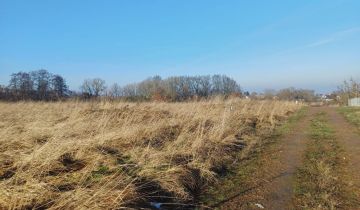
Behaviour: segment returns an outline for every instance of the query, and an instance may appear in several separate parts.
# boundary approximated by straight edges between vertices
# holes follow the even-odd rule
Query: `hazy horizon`
[[[279,1],[264,2],[260,1],[160,1],[106,1],[64,1],[58,2],[36,1],[0,1],[0,30],[0,84],[7,85],[11,73],[44,69],[61,75],[66,79],[70,89],[77,90],[84,79],[97,77],[102,78],[110,85],[115,82],[121,85],[140,81],[154,75],[159,75],[165,78],[170,76],[224,74],[233,78],[242,86],[243,90],[256,91],[292,87],[311,89],[324,93],[333,91],[342,81],[351,77],[360,80],[360,2],[355,0],[335,1],[303,1],[299,2]]]

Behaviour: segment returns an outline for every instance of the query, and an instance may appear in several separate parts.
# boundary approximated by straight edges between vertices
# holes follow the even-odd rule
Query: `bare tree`
[[[7,98],[11,100],[29,100],[27,99],[36,100],[57,100],[65,96],[66,92],[68,91],[66,83],[64,79],[59,75],[53,75],[46,70],[42,69],[41,70],[29,72],[20,72],[12,74],[8,87],[7,92]]]
[[[125,97],[136,97],[137,95],[137,84],[135,83],[133,84],[129,84],[123,87],[123,93]]]
[[[95,97],[97,97],[106,90],[105,81],[105,80],[99,78],[95,78],[94,80],[93,78],[91,85],[92,83],[93,92]]]
[[[84,81],[80,88],[82,92],[82,93],[87,95],[92,96],[94,95],[92,87],[92,80],[88,79],[84,80]]]
[[[81,89],[83,94],[88,96],[91,97],[93,96],[96,97],[100,96],[106,89],[105,82],[104,80],[99,78],[94,78],[96,79],[88,79],[84,80],[83,84],[81,85]]]
[[[193,98],[203,97],[207,97],[211,95],[219,95],[241,94],[241,89],[237,82],[231,78],[224,75],[216,75],[212,76],[182,76],[170,77],[163,80],[160,76],[151,77],[139,83],[127,85],[123,88],[123,92],[124,96],[129,97],[135,97],[148,100],[152,99],[159,100],[164,100],[181,101]]]
[[[316,99],[315,92],[314,90],[301,89],[297,89],[292,87],[288,88],[287,88],[279,90],[277,94],[277,97],[282,100],[300,100],[308,102],[314,101]]]
[[[65,96],[68,91],[68,88],[66,84],[65,80],[62,76],[58,75],[53,75],[52,78],[51,82],[52,91],[53,91],[55,96],[57,99],[62,98]]]
[[[8,87],[0,85],[0,100],[14,100],[14,95],[13,97],[12,93]]]
[[[122,96],[123,95],[123,91],[121,87],[116,83],[115,83],[110,87],[109,91],[109,95],[113,98],[117,98]]]
[[[341,84],[338,88],[338,93],[337,93],[340,97],[341,103],[346,104],[349,98],[358,97],[360,97],[360,82],[352,78],[348,79],[350,80],[345,80],[342,85]]]
[[[32,80],[35,86],[35,89],[37,94],[37,98],[40,100],[46,100],[49,98],[50,86],[50,82],[51,74],[46,70],[42,69],[40,70],[31,72],[30,75],[31,73]]]
[[[29,73],[23,72],[19,72],[11,75],[11,79],[9,84],[9,88],[11,89],[13,96],[17,99],[22,99],[20,100],[29,99],[32,97],[33,89],[34,84],[31,77]]]

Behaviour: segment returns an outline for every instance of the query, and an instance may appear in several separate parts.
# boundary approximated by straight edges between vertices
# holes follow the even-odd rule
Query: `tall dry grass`
[[[55,209],[109,209],[140,206],[147,207],[152,202],[177,202],[182,203],[194,201],[206,186],[216,181],[222,171],[226,169],[226,165],[232,162],[240,151],[242,159],[266,136],[270,134],[274,127],[301,106],[291,102],[238,100],[234,99],[226,101],[216,100],[204,102],[172,103],[130,103],[100,102],[94,103],[76,102],[38,103],[32,102],[0,103],[0,209],[50,208]]]

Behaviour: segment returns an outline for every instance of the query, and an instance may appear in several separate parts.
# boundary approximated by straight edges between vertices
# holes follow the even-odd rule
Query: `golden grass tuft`
[[[33,102],[0,103],[0,209],[50,208],[55,209],[72,209],[95,208],[108,209],[149,205],[149,201],[176,202],[193,202],[206,186],[216,181],[222,168],[234,160],[234,153],[241,152],[244,158],[259,143],[259,139],[271,133],[276,125],[301,106],[291,102],[269,101],[257,101],[233,99],[225,101],[218,100],[199,102],[175,103],[76,102],[37,103]]]

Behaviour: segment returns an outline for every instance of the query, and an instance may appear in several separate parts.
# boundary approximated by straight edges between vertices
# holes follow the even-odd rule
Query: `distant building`
[[[358,97],[356,98],[352,98],[348,100],[348,106],[360,106],[360,98]]]
[[[326,102],[330,102],[334,101],[334,96],[333,96],[330,94],[320,94],[320,97],[321,101]]]

